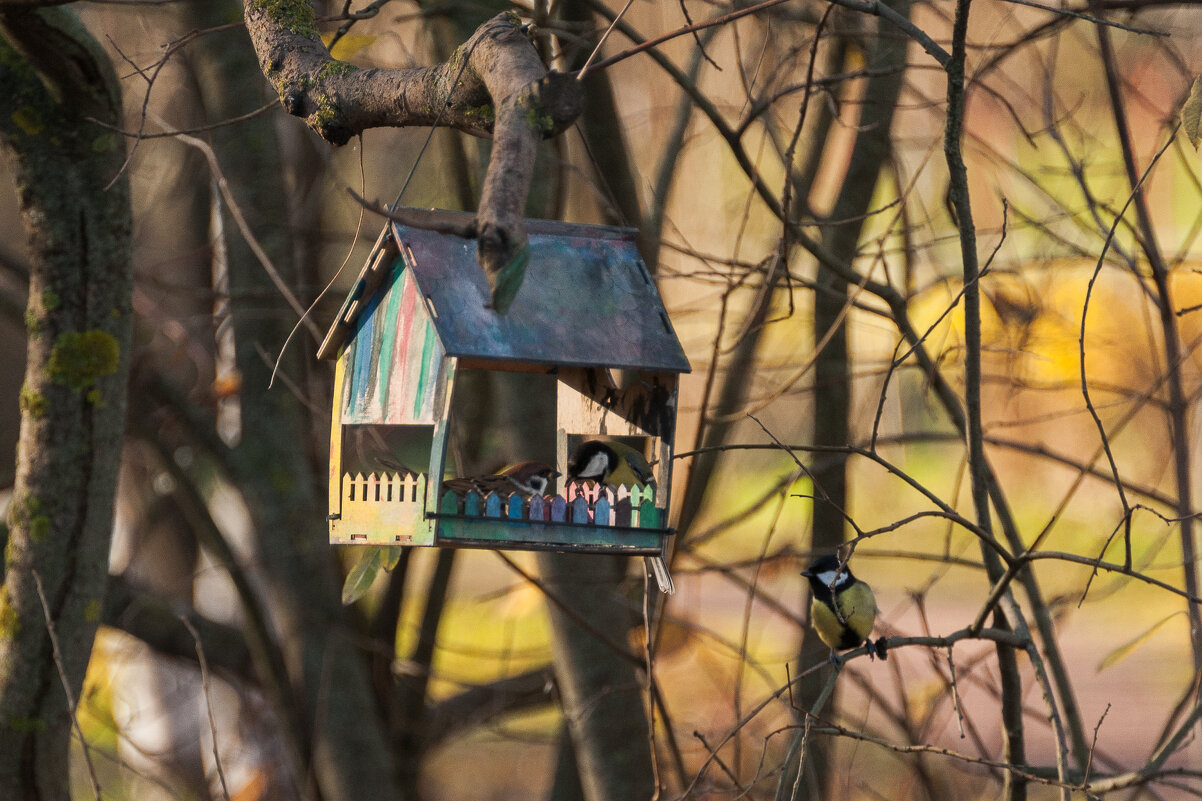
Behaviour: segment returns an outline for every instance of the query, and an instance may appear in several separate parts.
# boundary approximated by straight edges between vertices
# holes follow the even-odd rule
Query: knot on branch
[[[580,82],[568,74],[559,72],[549,72],[541,78],[522,87],[518,92],[515,101],[518,107],[525,110],[529,127],[546,139],[564,131],[577,119],[584,109],[584,97]]]

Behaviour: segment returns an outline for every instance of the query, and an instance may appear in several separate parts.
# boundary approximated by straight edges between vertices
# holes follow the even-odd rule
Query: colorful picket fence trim
[[[331,530],[331,536],[343,542],[403,544],[413,542],[424,521],[424,504],[426,488],[426,476],[411,473],[355,474],[343,474],[340,513]]]
[[[566,497],[559,495],[533,496],[527,500],[521,493],[490,493],[484,497],[472,490],[462,496],[450,490],[443,493],[439,506],[439,515],[443,517],[486,518],[556,524],[588,525],[602,527],[661,529],[661,509],[655,506],[653,488],[569,485]]]
[[[348,473],[343,475],[343,516],[345,517],[347,504],[400,504],[421,503],[424,498],[426,479],[424,475],[410,473],[358,474],[352,475]]]
[[[661,529],[662,511],[655,505],[653,488],[600,486],[589,484],[568,486],[566,495],[534,496],[528,499],[520,493],[490,493],[483,497],[475,490],[461,496],[452,491],[444,492],[439,503],[438,516],[446,516],[626,528]],[[423,517],[427,481],[424,475],[409,473],[347,474],[342,479],[341,518],[343,527],[359,531],[378,528],[382,537],[388,530]]]

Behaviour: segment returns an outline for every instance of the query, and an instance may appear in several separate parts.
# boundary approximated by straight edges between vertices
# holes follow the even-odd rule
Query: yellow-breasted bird
[[[834,556],[824,556],[812,563],[801,575],[808,578],[812,591],[810,622],[821,640],[831,648],[832,661],[839,664],[835,651],[852,649],[864,643],[869,643],[871,653],[886,659],[885,639],[881,638],[874,644],[869,638],[875,622],[877,608],[873,592],[869,585],[855,577],[847,566]]]
[[[586,440],[574,452],[568,462],[568,481],[588,480],[618,485],[656,486],[652,468],[639,450],[618,441]]]
[[[482,498],[491,492],[507,494],[515,492],[519,492],[528,497],[536,494],[541,495],[546,493],[552,479],[561,474],[552,467],[542,462],[534,461],[526,461],[507,468],[496,474],[491,475],[453,478],[443,481],[443,490],[450,490],[461,496],[475,490]]]
[[[655,487],[656,483],[652,469],[641,451],[618,441],[586,440],[574,451],[568,462],[568,481],[591,481],[606,484],[646,487]],[[674,594],[675,588],[666,561],[662,555],[645,556],[646,563],[651,570],[661,591],[667,594]]]

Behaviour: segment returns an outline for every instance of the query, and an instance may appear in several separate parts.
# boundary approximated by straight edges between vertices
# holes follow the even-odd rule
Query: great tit
[[[573,452],[568,464],[568,481],[590,481],[620,485],[656,486],[653,471],[642,452],[621,442],[596,440],[586,440]]]
[[[574,451],[568,462],[568,478],[569,482],[588,481],[606,484],[646,487],[656,487],[653,470],[641,451],[618,441],[586,440]],[[645,561],[655,578],[658,586],[666,594],[674,594],[675,588],[666,561],[662,555],[646,556]]]
[[[546,493],[552,479],[561,474],[552,467],[544,463],[536,461],[527,461],[509,467],[494,475],[452,478],[443,482],[443,490],[450,490],[461,496],[473,491],[483,496],[493,492],[506,494],[518,492],[525,496],[542,495]]]
[[[810,621],[821,640],[831,648],[832,661],[839,664],[835,651],[852,649],[864,643],[869,643],[871,653],[886,659],[885,641],[882,637],[874,645],[868,638],[872,631],[877,611],[874,595],[869,585],[854,577],[847,565],[834,556],[824,556],[812,563],[801,575],[807,577],[812,589]]]

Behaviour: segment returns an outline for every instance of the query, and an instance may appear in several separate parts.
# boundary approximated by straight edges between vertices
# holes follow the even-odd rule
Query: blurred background
[[[943,637],[973,624],[992,594],[979,537],[960,520],[976,520],[961,428],[965,349],[961,240],[944,153],[947,73],[902,27],[826,2],[795,0],[693,32],[589,73],[586,111],[574,127],[542,145],[528,216],[634,227],[694,371],[682,379],[672,497],[674,596],[660,598],[635,561],[604,582],[618,593],[662,798],[996,798],[1006,780],[998,651],[989,641],[895,647],[887,661],[849,660],[807,743],[803,780],[795,782],[797,728],[831,674],[826,650],[808,629],[808,590],[798,572],[816,555],[858,535],[851,566],[877,593],[879,637]],[[384,223],[347,194],[418,207],[475,210],[490,143],[447,129],[376,129],[333,149],[284,111],[255,64],[238,3],[78,4],[77,12],[122,77],[133,226],[135,342],[107,600],[78,711],[105,799],[321,798],[304,773],[248,632],[259,623],[286,645],[304,619],[281,609],[338,604],[339,580],[308,583],[286,566],[296,560],[335,563],[344,575],[359,555],[326,545],[326,470],[333,371],[314,352]],[[976,0],[969,23],[963,135],[980,277],[983,442],[996,484],[994,534],[1008,554],[1037,553],[1012,586],[1042,660],[1017,659],[1027,776],[1054,779],[1061,747],[1075,776],[1114,777],[1154,764],[1172,773],[1131,782],[1122,797],[1196,798],[1202,749],[1191,735],[1163,748],[1197,707],[1198,643],[1182,593],[1195,593],[1189,487],[1197,490],[1202,162],[1178,122],[1202,62],[1202,10],[1187,3],[1034,4]],[[356,691],[382,720],[364,726],[396,763],[408,796],[433,799],[573,798],[572,753],[556,691],[559,655],[537,560],[531,554],[415,549],[323,634],[327,655],[288,675],[317,711]],[[437,64],[491,15],[510,8],[534,22],[532,37],[551,66],[578,69],[624,2],[523,2],[315,2],[333,56],[362,67],[399,68]],[[10,345],[0,359],[0,448],[16,449],[28,268],[14,192],[0,192],[0,321]],[[598,59],[748,4],[635,1],[601,48]],[[484,380],[470,390],[483,409],[469,449],[521,453],[525,386]],[[896,15],[950,49],[952,3],[891,2]],[[236,217],[242,216],[307,315],[305,322],[264,276]],[[294,410],[297,437],[262,437],[274,404]],[[228,454],[259,447],[289,471],[247,470]],[[204,624],[205,667],[175,621],[185,611]],[[83,760],[74,760],[78,797],[90,797]],[[1130,541],[1130,571],[1095,570],[1091,559],[1122,567]],[[291,517],[260,514],[269,503],[289,504]],[[1031,798],[1062,794],[1033,780]],[[1044,687],[1055,687],[1056,735]]]

